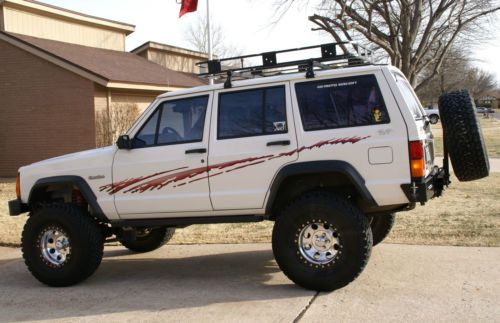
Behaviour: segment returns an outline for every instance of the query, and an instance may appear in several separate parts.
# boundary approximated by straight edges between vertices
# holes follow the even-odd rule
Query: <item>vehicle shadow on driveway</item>
[[[247,302],[309,297],[314,293],[296,286],[283,275],[274,260],[271,250],[253,250],[249,247],[241,246],[237,252],[229,252],[229,247],[218,245],[212,251],[210,245],[198,246],[167,246],[149,254],[134,254],[124,249],[115,249],[105,252],[105,257],[98,271],[86,281],[76,286],[65,288],[51,288],[43,285],[31,277],[21,261],[3,265],[0,280],[0,321],[25,320],[46,320],[120,313],[124,315],[131,312],[155,312],[202,307],[214,304]]]

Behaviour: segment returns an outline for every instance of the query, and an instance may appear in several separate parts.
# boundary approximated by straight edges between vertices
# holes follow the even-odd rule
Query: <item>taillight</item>
[[[21,197],[20,182],[20,173],[18,173],[16,180],[16,195],[19,199]]]
[[[412,178],[420,178],[425,176],[425,161],[423,143],[420,141],[410,141],[410,162],[411,174]]]

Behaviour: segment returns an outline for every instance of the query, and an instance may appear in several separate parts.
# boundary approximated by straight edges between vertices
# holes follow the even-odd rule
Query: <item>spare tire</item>
[[[486,146],[483,137],[475,112],[475,106],[471,96],[467,90],[460,90],[443,94],[439,98],[439,108],[443,130],[444,144],[446,145],[454,172],[459,181],[470,181],[483,178],[489,176],[489,163]]]

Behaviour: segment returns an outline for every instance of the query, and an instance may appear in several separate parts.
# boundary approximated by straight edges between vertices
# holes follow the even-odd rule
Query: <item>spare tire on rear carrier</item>
[[[475,111],[475,106],[472,98],[467,90],[460,90],[443,94],[439,98],[439,109],[443,131],[443,142],[445,150],[449,155],[454,172],[459,181],[470,181],[483,178],[489,176],[489,163],[487,151],[482,132],[477,119]]]

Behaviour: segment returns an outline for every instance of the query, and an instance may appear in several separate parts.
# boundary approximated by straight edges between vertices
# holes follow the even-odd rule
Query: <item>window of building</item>
[[[160,104],[155,112],[145,124],[135,137],[133,146],[136,148],[158,145],[164,145],[193,142],[197,142],[202,140],[204,127],[208,96],[199,97],[168,101]]]
[[[218,139],[224,139],[273,134],[286,133],[287,129],[285,87],[280,85],[279,87],[266,88],[225,93],[219,94],[218,123]]]
[[[298,83],[295,86],[303,127],[305,131],[328,129],[336,128],[388,123],[389,119],[388,113],[375,77],[374,75],[362,76]]]

